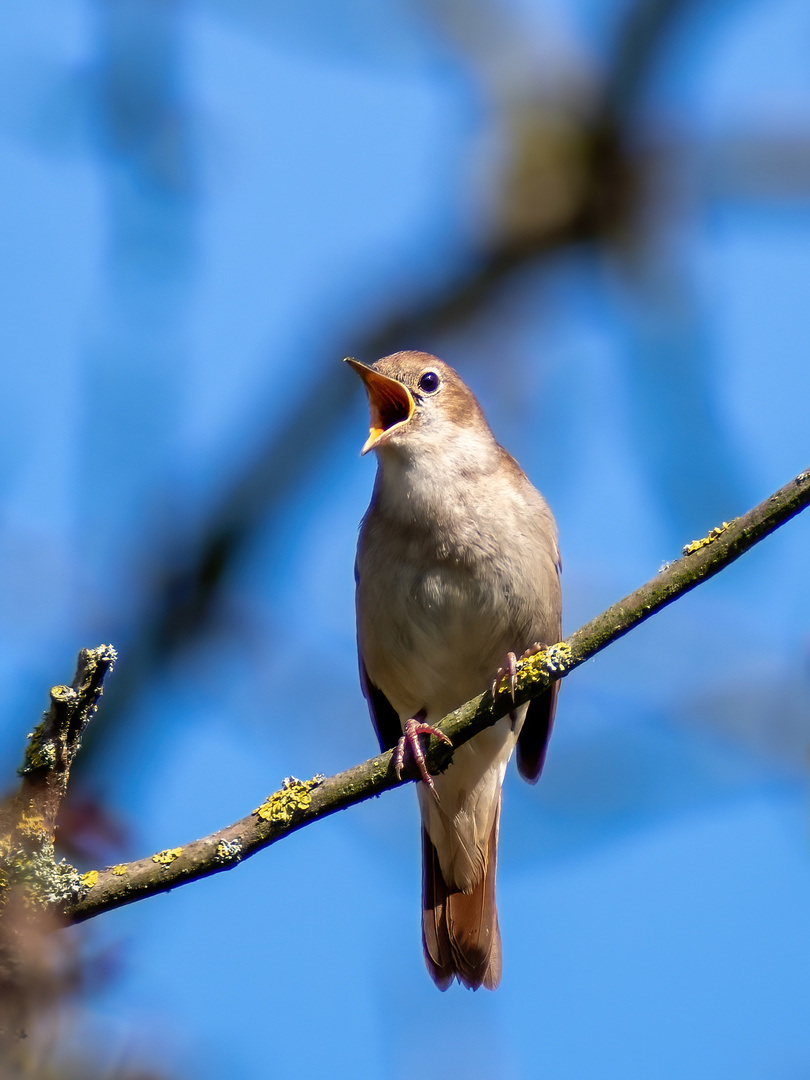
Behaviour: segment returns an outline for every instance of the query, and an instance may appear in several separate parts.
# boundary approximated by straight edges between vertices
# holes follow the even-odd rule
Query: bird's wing
[[[397,743],[403,732],[398,714],[382,691],[370,681],[361,653],[358,648],[360,681],[362,690],[368,704],[370,714],[380,745],[381,751],[392,749]]]
[[[545,693],[532,700],[529,704],[525,720],[517,741],[516,756],[518,769],[522,777],[532,784],[537,782],[541,774],[554,721],[560,681],[555,681]],[[561,558],[555,542],[555,563],[558,583],[562,568]],[[557,622],[555,642],[562,639],[561,616]]]
[[[559,686],[559,682],[554,682],[546,692],[530,702],[526,717],[517,742],[516,756],[518,769],[522,777],[530,783],[536,783],[541,774],[553,725]]]

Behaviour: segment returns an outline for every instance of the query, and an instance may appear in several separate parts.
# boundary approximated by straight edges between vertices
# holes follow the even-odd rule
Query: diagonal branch
[[[249,816],[209,836],[137,861],[83,875],[82,895],[61,906],[67,921],[80,922],[106,911],[233,867],[244,859],[310,823],[414,778],[414,773],[400,781],[395,777],[390,750],[331,778],[317,777],[305,782],[291,778]],[[742,517],[716,527],[708,536],[685,547],[683,557],[663,568],[654,578],[592,620],[566,639],[519,665],[516,699],[519,704],[543,692],[551,682],[564,676],[649,617],[724,568],[810,503],[810,468]],[[488,690],[444,718],[440,725],[457,747],[507,713],[512,703],[502,682],[494,698]],[[453,753],[433,738],[427,757],[434,771],[446,767]]]

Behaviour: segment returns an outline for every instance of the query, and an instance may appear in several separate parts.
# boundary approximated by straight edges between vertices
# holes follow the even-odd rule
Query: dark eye
[[[432,394],[438,389],[440,381],[439,374],[431,369],[422,374],[418,382],[418,386],[421,391],[428,394]]]

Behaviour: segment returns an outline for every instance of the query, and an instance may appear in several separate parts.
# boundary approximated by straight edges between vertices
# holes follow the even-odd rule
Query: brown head
[[[431,354],[415,351],[404,351],[387,356],[368,366],[352,358],[345,360],[362,378],[367,391],[370,409],[370,431],[361,453],[388,448],[405,452],[428,448],[434,450],[447,449],[461,439],[490,447],[495,443],[477,399],[455,370]]]

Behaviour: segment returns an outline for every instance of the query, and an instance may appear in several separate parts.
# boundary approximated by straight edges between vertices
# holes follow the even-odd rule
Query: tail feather
[[[500,801],[499,796],[481,878],[468,894],[448,885],[442,874],[436,849],[423,826],[422,830],[423,852],[423,946],[428,971],[439,989],[446,990],[455,978],[473,991],[483,985],[488,989],[496,989],[501,979],[501,944],[496,904],[495,887]]]

